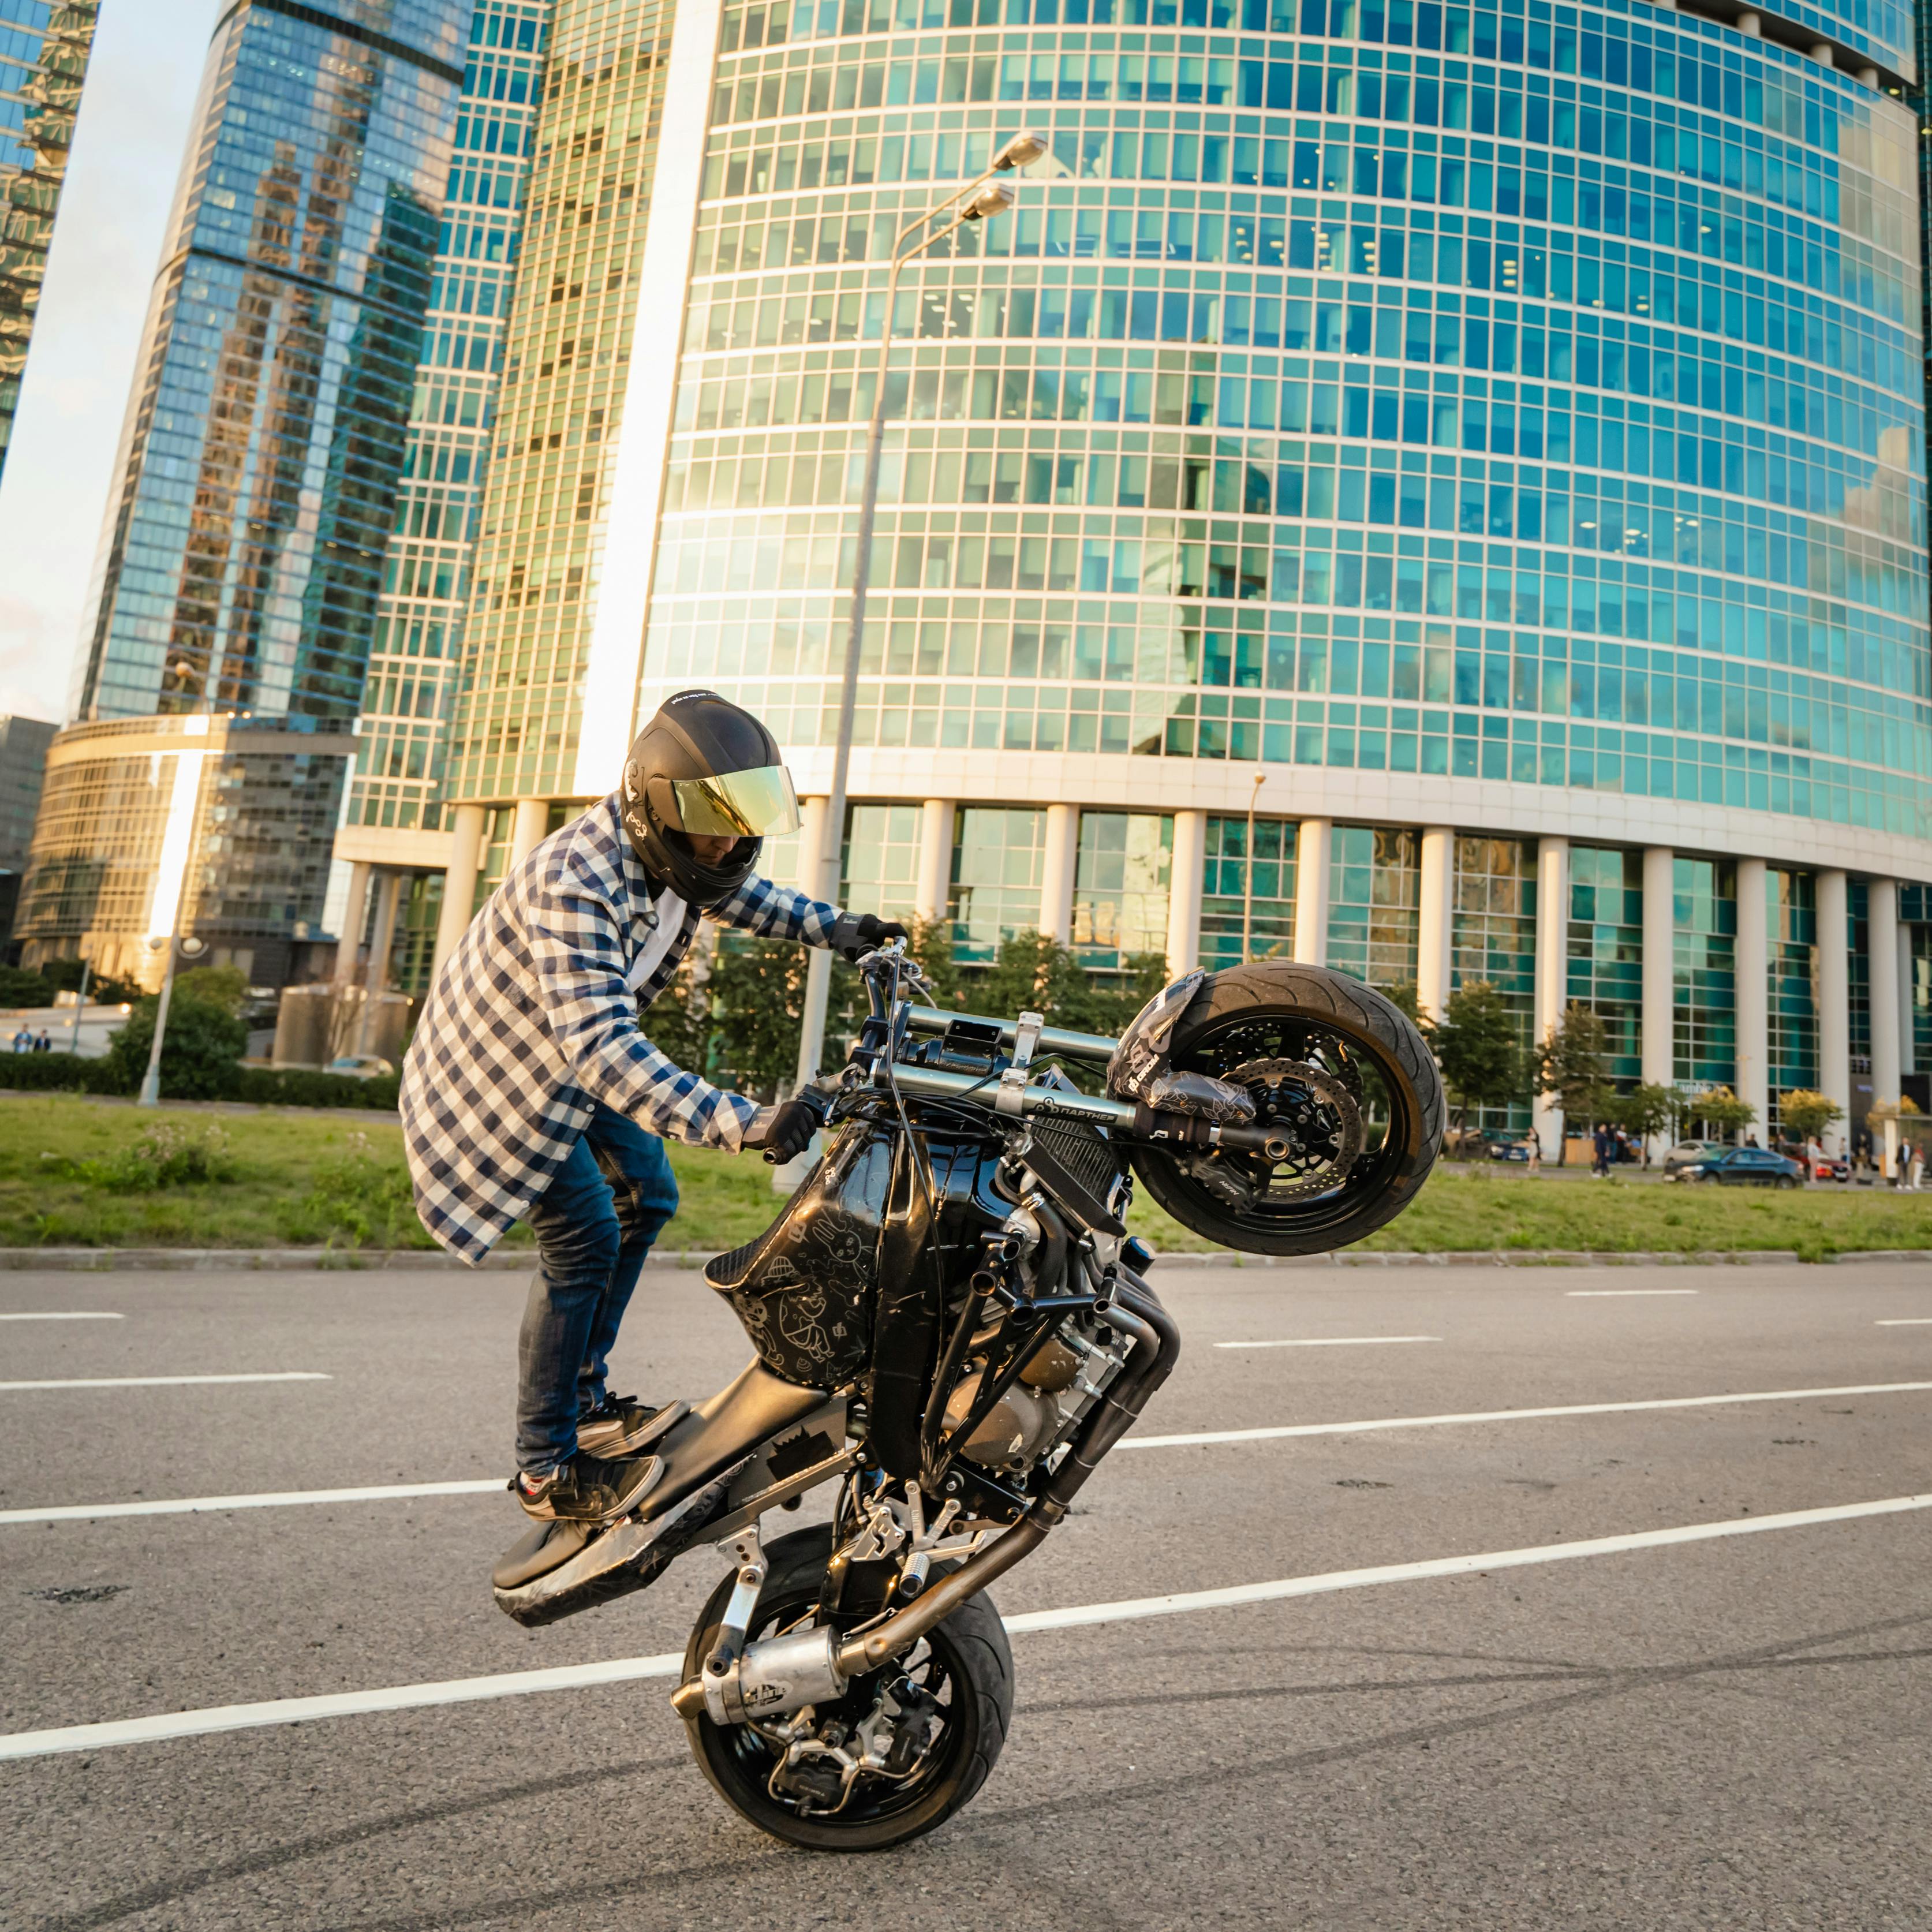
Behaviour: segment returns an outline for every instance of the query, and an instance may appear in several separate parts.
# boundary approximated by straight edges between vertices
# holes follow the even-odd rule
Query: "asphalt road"
[[[814,1858],[768,1842],[723,1808],[692,1766],[658,1680],[38,1754],[0,1764],[0,1925],[13,1928],[542,1928],[808,1927],[1475,1928],[1931,1927],[1932,1508],[1604,1553],[1015,1636],[1018,1708],[1006,1754],[974,1807],[930,1839],[870,1859]],[[1062,1531],[994,1592],[1007,1615],[1907,1498],[1932,1491],[1932,1391],[1872,1387],[1932,1380],[1932,1267],[1238,1274],[1158,1269],[1187,1347],[1142,1436],[1826,1389],[1864,1393],[1480,1420],[1118,1452]],[[518,1630],[490,1603],[486,1570],[521,1522],[507,1496],[477,1494],[0,1526],[0,1733],[27,1732],[676,1651],[723,1564],[699,1553],[646,1593],[538,1633]],[[498,1274],[0,1276],[0,1315],[95,1312],[120,1320],[0,1322],[0,1382],[301,1372],[327,1380],[0,1389],[0,1510],[492,1478],[505,1468],[520,1280]],[[656,1396],[708,1394],[746,1358],[734,1322],[694,1274],[650,1270],[620,1348],[622,1383]],[[1342,1346],[1222,1348],[1322,1337]]]

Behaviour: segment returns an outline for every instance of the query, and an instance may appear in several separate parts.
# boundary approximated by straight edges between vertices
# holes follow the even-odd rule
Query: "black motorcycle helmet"
[[[639,734],[626,758],[621,789],[622,821],[635,851],[652,877],[700,910],[716,908],[742,885],[758,863],[764,838],[790,832],[801,823],[795,793],[775,739],[760,719],[710,690],[680,692],[667,700]],[[734,836],[737,842],[722,861],[701,862],[689,842],[689,835]]]

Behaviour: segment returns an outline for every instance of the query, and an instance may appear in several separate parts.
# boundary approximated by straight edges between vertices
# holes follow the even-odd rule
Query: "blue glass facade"
[[[470,22],[464,74],[396,507],[385,562],[346,823],[359,826],[437,830],[444,808],[436,794],[446,724],[454,701],[472,547],[478,533],[546,50],[552,0],[482,0]]]
[[[642,697],[698,674],[730,679],[801,746],[830,736],[826,678],[851,560],[852,424],[868,410],[890,233],[1024,122],[1051,139],[1013,217],[971,230],[901,290],[888,406],[892,416],[860,745],[1090,750],[1520,782],[1788,813],[1919,835],[1929,732],[1918,232],[1912,117],[1874,87],[1782,46],[1648,5],[1488,13],[1450,7],[1152,9],[1078,0],[974,9],[925,0],[834,5],[725,8]],[[1890,15],[1829,30],[1901,65]]]
[[[351,0],[331,8],[250,0],[224,16],[212,43],[169,255],[157,286],[121,485],[104,541],[102,579],[79,709],[86,719],[212,710],[348,723],[360,703],[430,278],[468,8],[461,0]]]
[[[0,468],[4,465],[99,10],[98,0],[0,0]]]
[[[104,969],[158,974],[152,922],[175,918],[265,986],[314,968],[352,732],[364,692],[435,258],[470,0],[241,0],[215,26],[166,256],[155,285],[101,556],[75,727],[57,741],[22,903],[28,956],[86,953]],[[177,908],[157,909],[139,854],[159,849],[159,815],[184,813],[193,835]],[[190,727],[219,754],[172,748]]]

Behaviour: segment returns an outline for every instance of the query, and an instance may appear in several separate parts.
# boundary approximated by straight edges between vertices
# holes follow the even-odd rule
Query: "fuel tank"
[[[880,1290],[907,1287],[904,1231],[908,1210],[924,1218],[924,1194],[898,1150],[899,1136],[883,1124],[859,1119],[848,1122],[770,1228],[753,1241],[707,1264],[705,1279],[730,1302],[766,1370],[802,1387],[834,1388],[866,1372],[879,1329]],[[992,1185],[998,1149],[974,1136],[928,1133],[925,1139],[938,1197],[940,1268],[936,1294],[959,1274],[948,1257],[974,1245],[982,1229],[1004,1220],[1010,1208]],[[902,1239],[887,1238],[889,1222]]]

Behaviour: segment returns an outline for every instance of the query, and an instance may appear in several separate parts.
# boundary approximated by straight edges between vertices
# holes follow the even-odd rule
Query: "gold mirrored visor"
[[[682,830],[687,834],[752,838],[782,836],[798,828],[802,818],[789,770],[782,765],[732,772],[702,779],[671,781]]]

